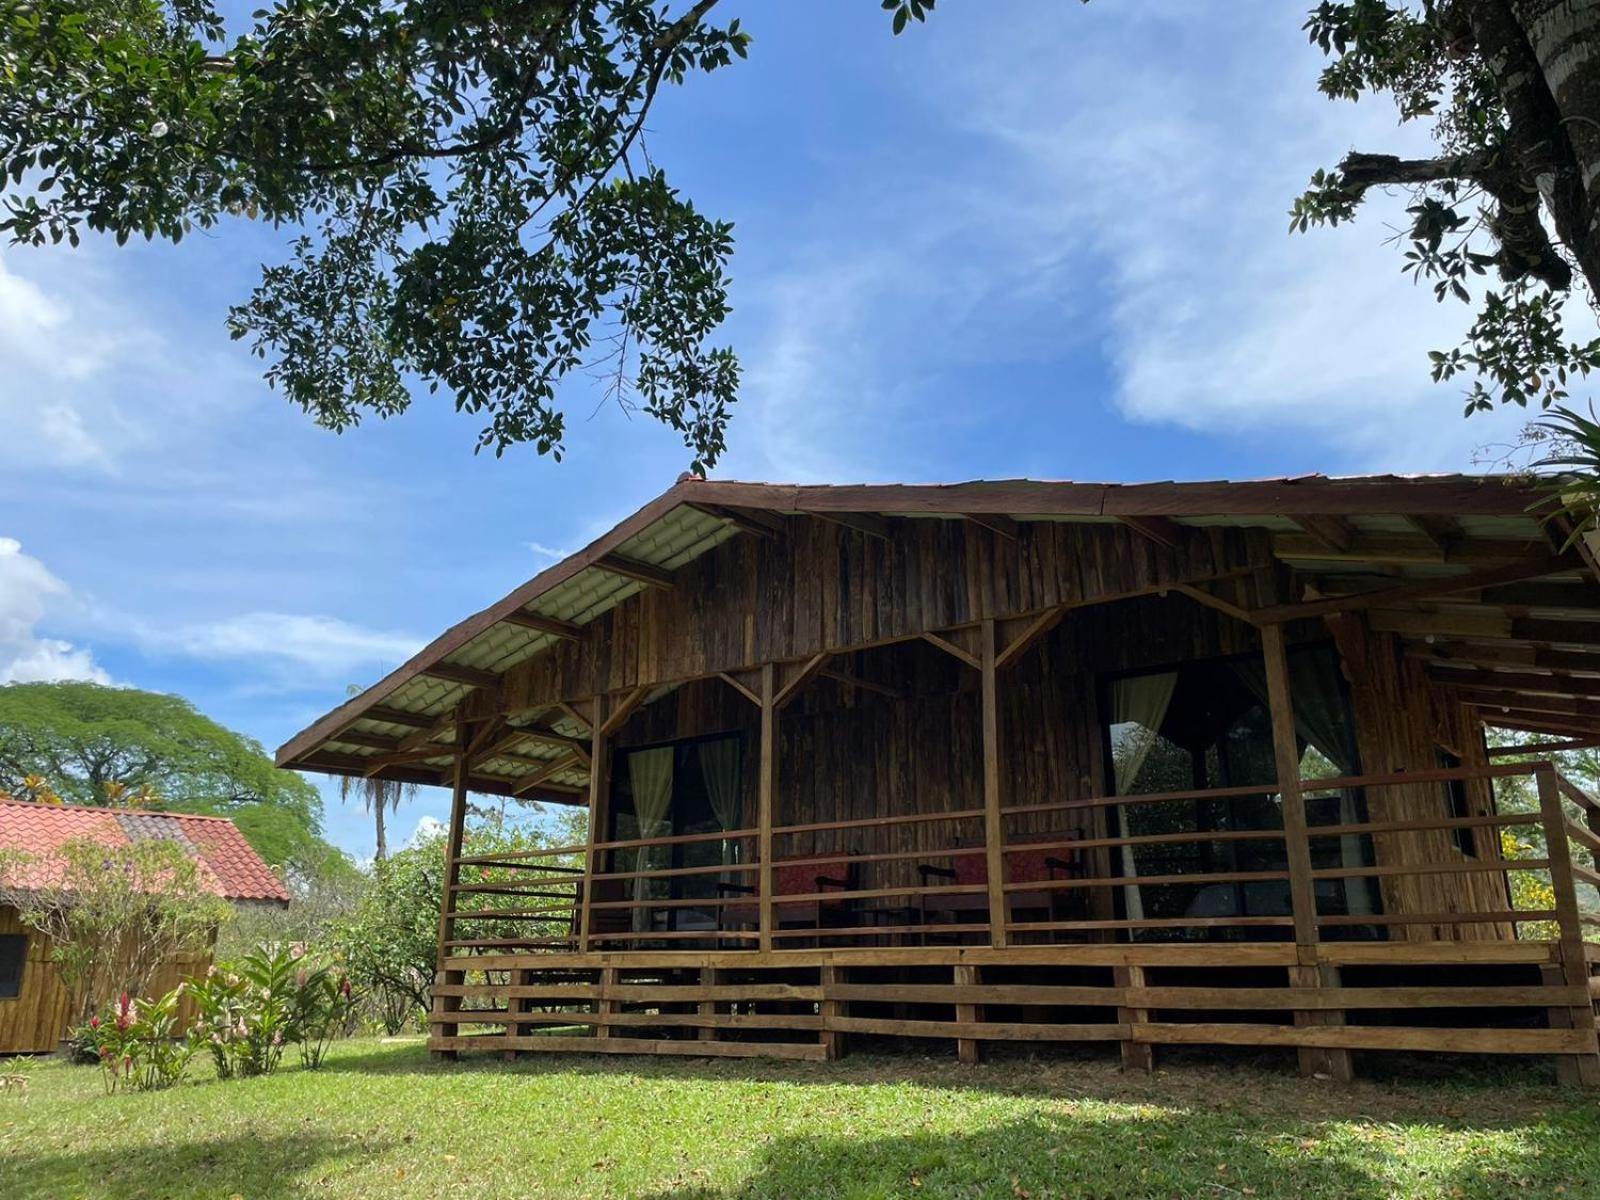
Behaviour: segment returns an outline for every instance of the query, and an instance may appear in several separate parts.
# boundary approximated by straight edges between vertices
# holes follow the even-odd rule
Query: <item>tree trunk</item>
[[[387,850],[385,820],[385,806],[382,796],[378,796],[373,806],[375,817],[376,841],[375,862],[382,862],[387,856]]]
[[[1484,61],[1496,79],[1510,122],[1510,143],[1516,166],[1537,188],[1552,217],[1557,236],[1576,261],[1593,293],[1600,295],[1600,141],[1600,0],[1463,0],[1458,13],[1466,19]]]

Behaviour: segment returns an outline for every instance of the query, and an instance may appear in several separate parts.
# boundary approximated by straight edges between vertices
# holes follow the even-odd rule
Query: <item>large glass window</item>
[[[1282,812],[1262,659],[1255,655],[1184,663],[1170,670],[1124,675],[1108,680],[1104,697],[1112,779],[1108,781],[1118,796],[1261,786],[1260,793],[1159,802],[1121,808],[1120,833],[1133,837],[1189,832],[1225,835],[1214,839],[1122,847],[1120,874],[1126,877],[1281,872],[1288,868],[1282,839],[1249,837],[1252,832],[1282,830]],[[1359,774],[1347,692],[1332,645],[1297,647],[1288,656],[1302,779],[1329,778]],[[1133,920],[1287,915],[1290,911],[1288,880],[1267,879],[1193,884],[1174,882],[1123,887],[1122,911]],[[1330,915],[1374,912],[1379,905],[1373,879],[1320,880],[1316,889],[1319,912]],[[1366,819],[1361,793],[1346,789],[1306,794],[1307,821],[1312,826],[1356,823]],[[1371,838],[1361,835],[1327,835],[1310,839],[1314,868],[1368,866],[1372,861]],[[1142,932],[1151,936],[1288,936],[1284,929],[1190,929]]]
[[[613,759],[608,840],[649,840],[739,829],[743,808],[742,739],[736,734],[618,750]],[[743,844],[730,838],[699,841],[617,850],[610,854],[610,870],[651,872],[739,863]],[[633,880],[628,890],[634,900],[714,898],[719,881],[744,882],[743,873],[705,872],[685,875],[649,876]],[[693,908],[635,909],[634,928],[692,928],[709,917]]]

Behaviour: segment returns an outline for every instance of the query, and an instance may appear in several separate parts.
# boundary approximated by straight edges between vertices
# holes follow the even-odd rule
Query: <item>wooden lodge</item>
[[[1600,808],[1537,752],[1600,740],[1600,584],[1590,549],[1529,512],[1541,494],[1509,478],[1447,476],[1108,485],[1015,481],[936,486],[775,486],[686,478],[599,540],[438,638],[414,659],[283,746],[280,766],[454,786],[431,1046],[444,1055],[467,1049],[834,1058],[860,1037],[944,1040],[970,1061],[992,1042],[1117,1042],[1125,1064],[1147,1067],[1161,1045],[1297,1047],[1303,1071],[1344,1077],[1355,1051],[1431,1051],[1554,1056],[1564,1080],[1597,1084],[1595,946],[1583,902],[1600,882]],[[469,792],[588,806],[587,843],[521,854],[477,855],[463,829]],[[1484,724],[1520,733],[1532,755],[1490,752]]]
[[[0,1055],[53,1051],[86,1016],[74,1008],[79,1001],[97,1005],[109,1002],[111,997],[74,997],[58,973],[52,940],[22,920],[15,893],[59,889],[64,873],[61,848],[77,841],[112,847],[153,840],[175,843],[196,860],[203,887],[238,908],[255,906],[286,907],[291,899],[282,882],[227,818],[191,814],[24,802],[0,798]],[[145,990],[147,997],[160,997],[185,979],[204,974],[213,959],[209,949],[176,954],[158,965]],[[192,1002],[186,997],[179,1006],[179,1025],[186,1028],[194,1016]]]

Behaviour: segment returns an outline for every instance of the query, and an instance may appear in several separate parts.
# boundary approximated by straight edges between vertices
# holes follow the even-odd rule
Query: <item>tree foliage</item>
[[[522,442],[559,457],[565,430],[558,389],[576,368],[607,364],[616,393],[681,432],[700,467],[717,459],[740,372],[732,351],[709,344],[726,311],[732,228],[699,212],[644,150],[643,128],[659,89],[745,57],[750,39],[737,22],[711,20],[719,0],[513,0],[508,5],[444,0],[279,0],[234,29],[211,0],[16,0],[0,21],[0,166],[6,189],[0,227],[18,242],[78,241],[83,230],[168,239],[242,218],[292,229],[288,253],[230,313],[230,327],[268,361],[268,378],[321,424],[335,430],[405,410],[417,388],[446,389],[458,408],[483,417],[479,446],[499,452]],[[1437,152],[1419,160],[1363,149],[1318,172],[1290,212],[1293,229],[1350,221],[1375,187],[1410,193],[1402,267],[1444,301],[1468,306],[1462,342],[1429,353],[1434,379],[1462,381],[1469,414],[1504,403],[1555,408],[1553,431],[1589,500],[1600,494],[1600,460],[1567,435],[1570,389],[1600,365],[1591,317],[1600,282],[1600,13],[1567,0],[1317,0],[1304,19],[1309,40],[1328,57],[1319,87],[1332,99],[1390,98],[1402,123],[1426,123]],[[879,0],[897,34],[928,19],[935,0]]]
[[[107,804],[227,816],[268,863],[296,874],[336,868],[336,852],[320,838],[322,804],[319,792],[299,775],[276,768],[258,743],[209,720],[181,697],[81,682],[0,685],[0,791],[21,796],[38,793],[40,781],[69,804]]]
[[[239,218],[295,229],[286,261],[265,268],[259,286],[230,311],[230,328],[268,362],[267,378],[320,424],[334,430],[404,411],[417,387],[447,389],[457,408],[483,417],[480,449],[527,443],[559,456],[565,427],[556,388],[575,368],[609,361],[620,397],[636,392],[647,412],[681,432],[701,465],[716,460],[739,374],[732,352],[706,344],[726,313],[731,226],[700,214],[644,153],[641,132],[659,88],[743,57],[748,39],[734,20],[722,27],[704,20],[718,0],[679,5],[642,0],[399,0],[276,0],[235,30],[212,0],[23,0],[0,8],[0,170],[10,182],[0,228],[22,243],[79,242],[82,230],[171,240]]]
[[[173,957],[206,949],[217,926],[227,919],[231,908],[206,888],[195,859],[176,843],[156,839],[109,847],[89,838],[65,842],[46,863],[25,852],[7,851],[0,855],[0,903],[16,907],[21,920],[51,940],[53,960],[71,998],[74,1020],[81,1021],[119,995],[142,996],[158,967]]]

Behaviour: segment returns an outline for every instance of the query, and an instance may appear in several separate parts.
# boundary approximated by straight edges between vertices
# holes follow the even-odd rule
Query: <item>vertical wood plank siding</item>
[[[809,657],[813,653],[899,639],[988,617],[1002,618],[1066,604],[1087,604],[1263,566],[1271,560],[1264,533],[1227,529],[1195,530],[1180,553],[1119,526],[1026,522],[1016,543],[963,520],[903,519],[890,542],[817,519],[795,517],[782,538],[734,538],[677,571],[677,587],[647,589],[594,620],[590,638],[561,644],[507,672],[499,690],[500,707],[516,710],[634,687]]]

